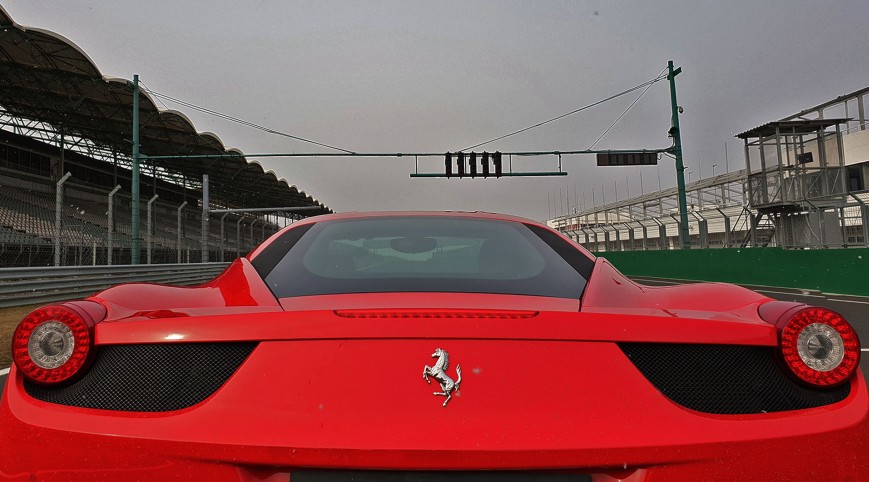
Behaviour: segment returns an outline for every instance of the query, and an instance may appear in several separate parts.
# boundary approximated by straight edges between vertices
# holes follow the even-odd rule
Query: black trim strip
[[[260,276],[264,280],[284,257],[289,251],[316,223],[309,223],[289,230],[276,239],[254,258],[251,263]]]
[[[531,224],[523,224],[541,239],[570,265],[586,280],[590,279],[595,263],[592,259],[587,257],[580,251],[559,235],[543,227]]]
[[[291,477],[292,482],[460,482],[591,482],[591,475],[540,471],[450,471],[446,470],[434,471],[410,471],[360,470],[292,470]]]

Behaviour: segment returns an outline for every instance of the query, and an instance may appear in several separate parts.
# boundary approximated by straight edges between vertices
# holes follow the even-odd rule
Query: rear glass
[[[318,223],[308,230],[266,276],[266,282],[278,298],[325,294],[388,292],[461,292],[532,295],[568,298],[580,298],[586,280],[567,262],[526,226],[517,222],[444,217],[376,217],[372,218],[328,221]]]

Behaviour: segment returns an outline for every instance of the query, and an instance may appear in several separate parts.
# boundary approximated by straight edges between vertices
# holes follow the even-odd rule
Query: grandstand
[[[0,266],[123,264],[131,262],[132,228],[131,189],[132,182],[133,90],[130,81],[105,77],[82,50],[59,34],[17,25],[0,6]],[[203,226],[207,226],[207,260],[214,261],[228,260],[246,252],[281,227],[301,217],[331,212],[326,206],[234,149],[227,149],[215,134],[197,132],[191,121],[181,112],[159,109],[147,93],[139,92],[141,153],[151,156],[214,156],[191,159],[143,159],[140,177],[140,231],[143,263],[201,262],[202,258]],[[210,215],[207,223],[202,222],[203,175],[209,175],[209,209],[291,208],[282,212]]]

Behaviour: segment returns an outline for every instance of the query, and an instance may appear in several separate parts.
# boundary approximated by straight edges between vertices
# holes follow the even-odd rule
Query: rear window
[[[391,292],[461,292],[532,295],[579,299],[586,282],[579,272],[528,227],[518,222],[445,217],[375,217],[320,222],[308,229],[264,277],[266,282],[278,298],[326,294]]]

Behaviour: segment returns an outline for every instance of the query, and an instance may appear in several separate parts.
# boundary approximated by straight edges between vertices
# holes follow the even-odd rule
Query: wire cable
[[[641,93],[622,113],[592,144],[588,148],[589,151],[612,129],[627,113],[645,94],[649,90],[653,84],[649,84]],[[667,69],[665,68],[659,75],[659,77],[665,73]]]
[[[139,79],[139,83],[142,87],[141,91],[142,90],[148,93],[149,93],[153,94],[154,92],[150,89],[140,80]],[[171,110],[169,108],[161,99],[157,98],[156,100],[162,105],[164,109],[169,110]]]
[[[201,112],[210,115],[237,123],[272,134],[281,136],[331,149],[341,151],[350,154],[354,154],[354,151],[349,150],[308,139],[290,134],[266,127],[235,117],[206,108],[163,94],[150,90],[146,91],[159,99],[164,99]]]
[[[544,125],[585,110],[648,86],[666,78],[665,74],[659,76],[629,89],[595,102],[558,116],[547,120],[512,132],[462,149],[464,151],[472,149],[503,139]]]

